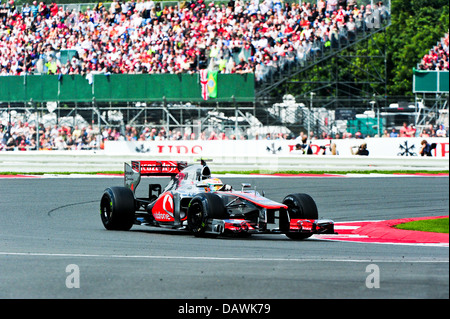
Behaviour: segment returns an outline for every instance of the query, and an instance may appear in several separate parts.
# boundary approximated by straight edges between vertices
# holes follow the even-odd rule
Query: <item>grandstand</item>
[[[266,127],[284,127],[294,135],[301,130],[314,130],[318,136],[324,131],[337,131],[334,110],[354,108],[364,110],[374,105],[387,107],[386,94],[385,64],[373,60],[385,60],[384,48],[379,48],[378,53],[361,56],[356,49],[367,46],[376,46],[373,36],[385,33],[390,23],[390,4],[368,0],[348,1],[342,8],[338,1],[282,2],[277,0],[229,1],[154,2],[143,1],[100,4],[49,5],[46,12],[39,3],[2,11],[0,34],[1,70],[1,75],[0,111],[7,112],[12,108],[29,119],[38,109],[41,115],[48,112],[48,105],[56,105],[56,120],[63,117],[80,115],[89,122],[108,127],[129,124],[137,126],[151,125],[194,130],[232,130],[237,136]],[[202,70],[217,71],[217,97],[205,99],[202,94]],[[338,72],[343,64],[355,66],[353,79]],[[356,58],[371,66],[363,69],[355,63]],[[315,77],[319,70],[330,70],[319,78]],[[283,99],[289,93],[291,98]]]
[[[443,125],[448,129],[449,123],[448,104],[449,82],[449,33],[446,33],[427,54],[425,54],[414,70],[413,81],[413,91],[415,95],[415,102],[416,106],[415,113],[415,123],[418,128],[423,128],[431,123],[436,126]]]

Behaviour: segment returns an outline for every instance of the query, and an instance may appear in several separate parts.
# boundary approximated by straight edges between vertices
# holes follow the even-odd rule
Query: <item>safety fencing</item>
[[[422,157],[417,154],[417,147],[411,148],[415,139],[410,139],[409,156],[377,154],[366,156],[351,155],[350,151],[344,151],[345,147],[349,148],[362,140],[347,140],[337,147],[343,149],[339,155],[306,155],[298,154],[292,141],[167,141],[142,143],[118,142],[110,142],[105,144],[105,149],[98,151],[26,151],[0,152],[0,172],[45,173],[72,172],[123,172],[124,162],[135,160],[179,160],[193,163],[201,158],[212,160],[209,164],[213,172],[236,171],[256,171],[262,173],[270,173],[284,171],[353,171],[417,170],[440,171],[449,169],[448,146],[449,138],[436,138],[437,146],[434,152],[439,148],[446,149],[444,156]],[[365,141],[372,153],[375,148],[370,148],[377,139],[369,139]],[[315,151],[318,144],[312,144]],[[318,147],[320,154],[323,148]]]

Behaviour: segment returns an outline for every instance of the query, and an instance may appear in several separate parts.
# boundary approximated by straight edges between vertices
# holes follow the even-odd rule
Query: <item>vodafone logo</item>
[[[173,213],[174,209],[174,202],[172,193],[168,192],[166,192],[158,199],[155,205],[152,210],[152,213],[156,220],[166,222],[175,220],[174,219]]]
[[[163,201],[162,207],[165,212],[172,217],[173,217],[173,211],[174,207],[173,198],[171,193],[169,193],[164,196]]]

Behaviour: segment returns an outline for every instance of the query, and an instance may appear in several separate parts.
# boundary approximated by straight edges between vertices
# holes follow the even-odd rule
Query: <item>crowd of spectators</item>
[[[418,70],[444,70],[448,71],[450,69],[449,64],[449,33],[447,33],[422,59],[418,66]]]
[[[366,28],[378,27],[381,20],[388,17],[388,11],[381,1],[372,6],[358,4],[356,0],[320,0],[312,4],[308,2],[291,3],[280,0],[231,0],[226,4],[217,4],[203,0],[182,1],[177,5],[162,6],[152,0],[113,1],[109,4],[98,3],[95,7],[88,7],[86,11],[65,10],[53,2],[49,4],[44,1],[25,4],[19,11],[12,0],[5,0],[0,9],[0,75],[43,74],[134,73],[194,73],[203,68],[213,68],[223,73],[234,73],[251,72],[262,75],[266,67],[280,67],[280,61],[295,61],[324,48],[331,47],[342,38],[351,41],[357,31]],[[65,61],[64,50],[73,50],[75,54]]]
[[[443,124],[441,124],[436,127],[432,124],[430,124],[418,132],[414,124],[409,124],[409,125],[405,122],[398,132],[394,127],[390,131],[384,130],[382,137],[421,137],[425,138],[430,137],[447,137],[448,135],[447,130]]]
[[[11,123],[0,124],[0,151],[17,151],[36,150],[37,145],[36,140],[40,141],[39,150],[89,150],[102,149],[105,141],[153,141],[176,140],[262,140],[295,140],[299,141],[321,139],[335,140],[352,138],[361,139],[370,138],[370,136],[365,136],[359,132],[352,134],[347,132],[332,134],[324,133],[318,136],[311,131],[308,135],[302,131],[298,136],[282,133],[269,133],[261,135],[256,134],[252,136],[228,134],[207,129],[204,130],[198,135],[187,130],[185,133],[176,129],[167,131],[163,128],[146,126],[139,128],[128,125],[121,127],[104,127],[99,130],[98,126],[88,125],[76,126],[60,125],[48,125],[40,124],[37,129],[34,123],[18,121]],[[448,132],[443,124],[436,127],[431,124],[419,132],[412,126],[405,123],[397,133],[394,128],[390,133],[386,129],[382,137],[394,138],[399,137],[448,137]]]
[[[81,128],[77,126],[73,127],[53,125],[54,126],[45,126],[41,123],[37,128],[35,124],[30,124],[26,122],[19,121],[14,122],[9,125],[0,124],[0,151],[24,151],[37,149],[37,141],[39,138],[39,150],[77,150],[98,149],[102,140],[98,138],[99,134],[98,129],[96,131],[91,125]]]
[[[214,68],[223,73],[238,73],[251,72],[264,75],[264,68],[280,66],[280,61],[301,61],[305,56],[344,41],[351,41],[357,31],[379,26],[380,21],[387,18],[389,13],[382,2],[376,2],[375,6],[359,4],[357,0],[318,0],[313,3],[306,2],[292,3],[275,0],[233,0],[218,4],[201,0],[188,1],[162,7],[160,3],[152,0],[121,1],[115,0],[108,4],[98,3],[84,11],[64,9],[53,2],[49,4],[44,1],[33,1],[18,9],[13,0],[0,0],[0,75],[47,74],[130,73],[194,73],[203,68]],[[37,138],[41,149],[99,149],[105,140],[187,140],[246,139],[294,139],[299,137],[278,133],[263,136],[227,135],[222,132],[202,132],[199,136],[157,128],[145,127],[141,130],[133,127],[115,128],[76,127],[33,125],[22,121],[8,125],[0,124],[0,151],[36,149]],[[425,57],[419,68],[427,69],[448,68],[448,33]],[[384,132],[383,137],[412,136],[428,137],[449,135],[444,128],[431,128],[418,132],[410,126],[397,132]],[[323,135],[321,139],[364,138],[359,131],[354,136],[347,132],[343,134]],[[63,53],[74,52],[65,62]],[[309,138],[318,138],[311,134]]]

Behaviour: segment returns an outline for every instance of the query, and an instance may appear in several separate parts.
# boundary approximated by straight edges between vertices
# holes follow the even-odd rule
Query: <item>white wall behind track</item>
[[[182,160],[191,163],[200,158],[213,159],[209,164],[213,172],[228,171],[256,170],[265,173],[290,170],[299,171],[332,171],[371,170],[375,172],[382,170],[449,170],[448,138],[434,138],[429,140],[438,144],[434,157],[427,157],[417,156],[421,139],[407,139],[406,149],[412,154],[416,152],[416,156],[401,156],[397,154],[405,150],[405,139],[396,139],[366,139],[371,156],[356,156],[350,155],[349,147],[362,143],[362,140],[341,140],[338,147],[341,155],[299,155],[291,152],[296,141],[173,141],[136,143],[122,142],[109,142],[105,144],[105,149],[100,151],[56,151],[0,152],[0,172],[17,172],[28,173],[45,172],[49,173],[60,172],[87,172],[110,171],[123,171],[124,162],[153,159],[160,160]],[[329,144],[329,141],[314,140],[312,144],[317,146]]]

